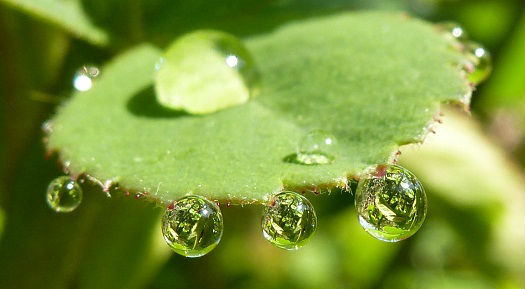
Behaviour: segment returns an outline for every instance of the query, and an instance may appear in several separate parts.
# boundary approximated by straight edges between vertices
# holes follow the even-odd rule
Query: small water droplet
[[[158,71],[160,69],[164,62],[164,57],[161,57],[155,64],[155,70]]]
[[[204,30],[186,34],[179,38],[172,44],[156,66],[157,74],[155,80],[155,86],[159,103],[169,108],[185,110],[190,113],[201,114],[209,113],[244,103],[257,92],[259,76],[253,58],[242,42],[234,36],[223,32],[208,30]]]
[[[427,201],[425,192],[421,184],[411,172],[401,166],[395,165],[382,165],[376,167],[375,171],[368,174],[360,180],[356,191],[355,200],[355,204],[361,226],[370,234],[377,239],[388,242],[396,242],[407,238],[413,235],[421,226],[425,219],[427,207]]]
[[[444,22],[437,25],[439,26],[441,30],[445,32],[447,36],[451,37],[459,41],[464,41],[468,39],[468,36],[465,30],[462,26],[457,23],[453,22]]]
[[[49,207],[57,212],[70,212],[77,208],[81,202],[82,198],[82,190],[78,183],[72,179],[68,176],[62,176],[52,180],[47,189],[46,200]]]
[[[51,120],[47,120],[43,122],[41,127],[43,132],[47,135],[51,134],[53,130],[53,126]]]
[[[100,73],[100,71],[97,67],[93,66],[84,66],[78,70],[77,71],[74,76],[73,81],[73,85],[76,90],[81,91],[85,91],[89,90],[92,87],[94,79],[98,77]]]
[[[335,159],[337,142],[334,136],[328,132],[321,130],[312,130],[305,135],[300,141],[297,148],[297,161],[300,163],[309,165],[324,164],[332,163]]]
[[[467,58],[471,61],[473,65],[473,69],[468,74],[468,80],[472,83],[477,84],[483,81],[490,75],[492,68],[492,62],[490,53],[481,45],[477,43],[473,42],[466,42],[465,45],[465,51]]]
[[[212,202],[200,196],[187,196],[174,203],[173,209],[167,209],[164,214],[162,220],[162,230],[164,238],[168,245],[178,254],[188,257],[199,257],[204,255],[211,251],[220,241],[223,231],[223,220],[222,215],[218,206]]]
[[[275,195],[271,198],[270,203],[264,210],[262,221],[262,229],[263,235],[269,242],[278,247],[288,250],[296,250],[304,245],[309,241],[316,229],[317,223],[317,218],[312,204],[302,195],[292,192],[282,192]]]

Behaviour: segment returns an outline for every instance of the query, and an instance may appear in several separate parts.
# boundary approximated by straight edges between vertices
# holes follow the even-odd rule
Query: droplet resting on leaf
[[[461,42],[462,41],[464,41],[468,39],[468,37],[467,33],[463,27],[457,23],[453,22],[442,22],[444,23],[439,23],[438,26],[447,36],[457,40]]]
[[[453,22],[447,22],[438,24],[439,29],[444,32],[446,37],[456,40],[463,47],[459,48],[462,49],[465,57],[464,61],[464,65],[466,68],[467,77],[470,82],[476,85],[485,80],[490,75],[492,68],[492,62],[490,53],[480,44],[474,41],[470,41],[468,35],[462,26]]]
[[[244,103],[256,92],[258,83],[258,75],[253,58],[240,39],[220,31],[205,30],[190,33],[182,36],[175,41],[156,65],[157,74],[155,80],[155,88],[159,103],[166,107],[185,111],[196,114],[202,114],[214,112],[232,106]]]
[[[297,150],[297,162],[308,165],[325,164],[331,163],[335,160],[337,151],[337,142],[335,137],[328,132],[321,130],[312,130],[305,134],[298,143]]]
[[[473,71],[468,73],[468,80],[474,84],[477,84],[483,81],[490,75],[492,68],[492,62],[490,53],[481,45],[475,42],[470,41],[465,43],[464,49],[468,59],[472,62],[473,66]]]
[[[421,226],[425,219],[427,208],[427,201],[425,192],[422,186],[415,176],[409,170],[397,165],[382,165],[376,167],[375,171],[371,172],[362,178],[359,182],[355,197],[355,204],[361,226],[370,234],[377,239],[388,242],[396,242],[407,238],[413,235]]]

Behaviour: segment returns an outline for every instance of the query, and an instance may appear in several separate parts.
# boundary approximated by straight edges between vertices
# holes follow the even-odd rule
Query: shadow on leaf
[[[288,155],[283,158],[282,161],[288,163],[294,164],[298,164],[305,165],[299,161],[296,153],[294,153],[289,155]]]
[[[155,92],[153,86],[150,86],[138,93],[129,100],[127,104],[127,108],[129,112],[137,116],[152,118],[172,118],[188,116],[190,115],[186,112],[181,110],[173,110],[162,106],[158,102],[155,96]]]

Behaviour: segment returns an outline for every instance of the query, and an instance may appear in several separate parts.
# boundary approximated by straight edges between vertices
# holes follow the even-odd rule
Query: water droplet
[[[253,59],[250,53],[239,39],[231,35],[217,31],[206,30],[189,33],[177,39],[169,48],[157,66],[157,74],[155,80],[155,86],[159,103],[169,108],[185,110],[190,113],[201,114],[209,113],[246,102],[252,96],[256,93],[259,76]]]
[[[78,70],[75,74],[73,80],[73,84],[75,89],[79,91],[86,91],[90,89],[92,87],[94,79],[98,77],[100,73],[100,71],[97,67],[93,66],[84,66]]]
[[[297,161],[300,163],[309,165],[322,164],[327,164],[333,162],[335,159],[337,142],[334,136],[329,133],[325,131],[319,130],[314,130],[307,133],[300,141],[297,148]]]
[[[265,208],[262,219],[262,226],[263,236],[271,243],[280,248],[288,250],[296,250],[304,245],[309,241],[316,229],[317,223],[317,218],[313,206],[305,197],[293,192],[281,192],[272,197],[269,205]]]
[[[164,58],[162,56],[155,64],[155,70],[158,71],[160,69],[164,62]]]
[[[200,196],[187,196],[174,203],[173,209],[167,209],[164,214],[162,220],[162,229],[164,237],[168,245],[178,254],[188,257],[199,257],[204,255],[211,251],[219,242],[222,236],[223,230],[223,219],[220,210],[216,204]]]
[[[53,130],[53,126],[51,121],[49,120],[47,120],[43,122],[41,127],[43,132],[47,135],[51,134]]]
[[[468,59],[472,62],[473,66],[473,71],[468,73],[468,80],[472,83],[477,84],[485,80],[490,74],[492,69],[492,65],[491,56],[489,52],[485,48],[479,44],[474,42],[466,42],[465,45],[465,52]]]
[[[82,198],[82,190],[76,181],[67,176],[62,176],[53,180],[49,185],[47,190],[46,199],[49,206],[51,208],[57,212],[70,212],[77,208],[81,202]]]
[[[401,166],[395,165],[382,165],[376,167],[375,171],[364,176],[359,182],[356,193],[355,200],[356,207],[360,224],[371,235],[380,240],[388,242],[396,242],[407,238],[414,234],[420,227],[424,221],[426,214],[427,204],[426,195],[421,184],[411,172]]]
[[[446,22],[438,24],[441,30],[445,32],[447,36],[451,37],[459,41],[464,41],[468,39],[468,36],[464,28],[460,25],[456,23],[452,22]]]

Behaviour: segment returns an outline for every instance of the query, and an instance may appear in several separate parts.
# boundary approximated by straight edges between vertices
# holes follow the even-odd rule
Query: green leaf
[[[1,0],[5,3],[17,9],[25,12],[29,14],[40,18],[56,25],[68,31],[77,37],[84,39],[96,45],[105,45],[108,41],[108,36],[106,32],[95,26],[91,22],[84,12],[80,0],[70,0],[66,1],[50,0]]]
[[[162,54],[159,50],[147,45],[136,48],[119,57],[104,68],[101,76],[90,91],[78,94],[59,111],[53,121],[53,131],[49,137],[48,149],[59,150],[61,160],[70,164],[69,170],[75,174],[85,172],[101,180],[113,180],[129,190],[144,191],[154,200],[169,201],[189,193],[202,195],[211,199],[228,200],[239,203],[260,202],[269,194],[285,189],[304,190],[345,186],[348,177],[356,176],[369,165],[388,162],[400,145],[421,141],[443,101],[469,101],[470,90],[462,72],[457,68],[463,57],[432,25],[398,14],[366,12],[346,14],[291,23],[271,33],[248,39],[246,45],[253,55],[261,75],[260,95],[247,103],[210,114],[195,116],[163,108],[156,101],[152,86],[155,64]],[[336,160],[330,164],[309,166],[286,162],[287,157],[294,153],[299,140],[312,128],[330,131],[338,140]]]

